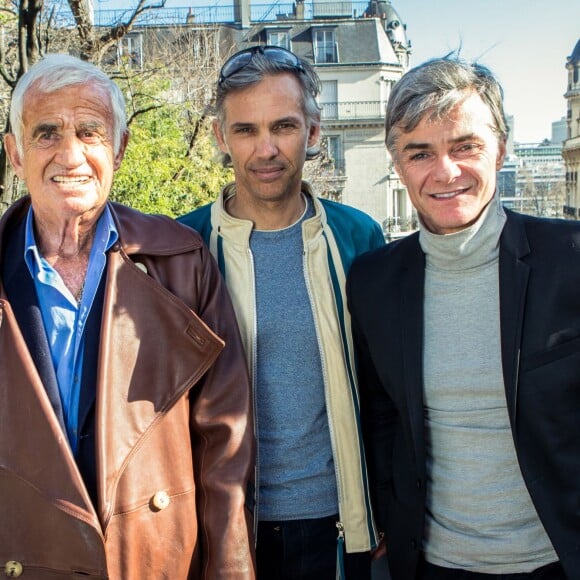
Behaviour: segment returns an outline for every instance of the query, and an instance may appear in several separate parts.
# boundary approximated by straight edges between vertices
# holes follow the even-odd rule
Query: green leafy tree
[[[130,128],[131,136],[123,163],[116,175],[111,198],[148,213],[161,213],[174,217],[184,214],[199,206],[214,200],[224,184],[231,180],[231,171],[225,169],[217,162],[216,153],[208,121],[198,117],[193,124],[180,106],[165,105],[139,115],[132,122]],[[196,130],[195,146],[190,151],[191,132]]]
[[[142,75],[127,75],[117,80],[126,97],[130,139],[123,163],[116,175],[111,198],[147,213],[161,213],[174,217],[184,214],[199,206],[214,200],[223,185],[231,179],[231,171],[224,169],[218,160],[207,112],[207,106],[194,99],[184,99],[182,90],[176,91],[171,71],[159,64],[155,69],[166,74]]]
[[[179,26],[140,29],[144,39],[143,54],[136,61],[125,55],[124,36],[132,31],[137,18],[148,12],[151,16],[165,5],[165,0],[135,0],[118,21],[107,27],[93,27],[86,0],[0,0],[0,30],[4,39],[0,47],[0,119],[4,124],[4,131],[8,131],[7,112],[11,92],[19,77],[46,52],[71,52],[102,67],[122,88],[127,99],[129,127],[132,135],[124,163],[118,173],[111,197],[144,211],[176,216],[214,198],[222,185],[228,180],[229,174],[216,160],[206,116],[206,104],[213,100],[212,92],[220,62],[217,31],[210,28],[197,30]],[[25,189],[13,173],[0,146],[0,215]],[[68,7],[73,18],[61,19]]]

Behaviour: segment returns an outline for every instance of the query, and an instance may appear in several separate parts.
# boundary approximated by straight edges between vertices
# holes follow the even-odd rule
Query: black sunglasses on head
[[[256,46],[243,50],[235,54],[227,60],[221,69],[218,81],[219,86],[226,80],[236,74],[247,66],[252,60],[256,54],[261,54],[271,62],[287,66],[304,74],[304,69],[297,56],[291,52],[283,48],[275,46]]]

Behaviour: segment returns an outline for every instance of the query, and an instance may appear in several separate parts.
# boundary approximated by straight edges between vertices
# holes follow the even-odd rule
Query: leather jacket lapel
[[[217,358],[223,347],[223,342],[181,301],[150,276],[137,267],[117,245],[109,252],[106,288],[103,311],[96,410],[97,481],[101,520],[105,528],[112,512],[117,483],[131,453],[139,446],[139,442],[169,408],[196,384]]]

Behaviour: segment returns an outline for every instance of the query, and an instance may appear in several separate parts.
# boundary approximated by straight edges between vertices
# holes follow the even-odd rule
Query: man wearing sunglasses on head
[[[181,221],[201,232],[220,266],[233,300],[242,334],[255,393],[258,457],[256,507],[258,577],[264,579],[329,580],[341,577],[356,580],[370,579],[370,551],[377,543],[369,502],[361,440],[350,326],[344,293],[344,280],[354,257],[384,243],[380,226],[360,211],[316,197],[301,177],[305,160],[315,154],[320,133],[319,80],[311,65],[283,48],[267,46],[250,48],[233,55],[223,66],[218,83],[214,130],[218,145],[234,169],[235,181],[223,189],[217,201],[182,217]]]

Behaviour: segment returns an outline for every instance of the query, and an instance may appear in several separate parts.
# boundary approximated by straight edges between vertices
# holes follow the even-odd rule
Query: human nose
[[[65,167],[76,167],[85,162],[86,156],[85,158],[84,144],[81,139],[80,140],[76,134],[69,133],[65,133],[60,140],[57,153],[57,159],[59,163]]]
[[[265,132],[259,136],[257,141],[256,148],[257,155],[263,158],[271,158],[277,156],[278,152],[278,148],[276,143],[275,136],[269,132]]]
[[[434,170],[433,175],[436,180],[448,183],[457,177],[461,174],[461,170],[457,163],[446,154],[437,158]]]

